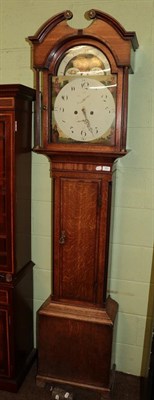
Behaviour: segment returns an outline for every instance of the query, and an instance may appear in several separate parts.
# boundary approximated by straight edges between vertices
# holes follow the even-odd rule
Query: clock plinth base
[[[110,369],[113,332],[114,322],[116,316],[118,304],[110,298],[108,299],[105,307],[101,308],[71,305],[53,301],[49,298],[42,306],[38,313],[38,333],[39,337],[38,350],[38,366],[37,383],[44,382],[48,383],[53,382],[61,384],[65,384],[100,392],[106,398],[110,398],[110,377],[111,373]]]

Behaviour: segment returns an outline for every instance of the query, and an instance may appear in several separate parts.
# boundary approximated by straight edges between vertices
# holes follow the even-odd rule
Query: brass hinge
[[[15,121],[15,132],[17,132],[17,121]]]

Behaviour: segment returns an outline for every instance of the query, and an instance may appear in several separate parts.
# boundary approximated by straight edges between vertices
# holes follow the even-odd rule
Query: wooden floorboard
[[[32,366],[27,376],[22,385],[17,393],[10,393],[6,391],[0,391],[0,400],[51,400],[51,386],[47,385],[43,388],[37,387],[35,380],[37,367],[35,362]],[[118,372],[115,372],[115,380],[111,400],[140,400],[140,378]],[[73,400],[101,400],[101,396],[97,393],[85,390],[73,389]]]

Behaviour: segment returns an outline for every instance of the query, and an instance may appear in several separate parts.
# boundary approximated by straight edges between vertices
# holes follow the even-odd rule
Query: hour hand
[[[85,108],[83,107],[81,111],[82,111],[86,119],[87,119],[87,116]]]

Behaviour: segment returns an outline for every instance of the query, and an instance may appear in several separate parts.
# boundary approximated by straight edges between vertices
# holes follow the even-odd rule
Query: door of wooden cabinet
[[[11,281],[13,275],[17,273],[26,265],[31,262],[31,133],[32,111],[32,104],[35,94],[34,90],[21,85],[0,85],[0,272],[1,280]]]
[[[11,239],[10,235],[11,229],[11,211],[12,207],[11,188],[11,161],[12,157],[11,153],[12,143],[12,134],[11,130],[12,122],[12,113],[5,114],[0,115],[0,272],[11,272],[11,260],[10,245]]]
[[[102,306],[103,303],[106,299],[106,285],[108,249],[109,233],[106,222],[109,218],[110,214],[111,186],[111,179],[110,174],[106,175],[73,173],[67,174],[62,173],[62,176],[56,178],[54,184],[55,191],[54,202],[55,215],[54,222],[54,236],[55,240],[54,253],[54,298],[60,300],[70,300],[76,302],[83,302]]]

